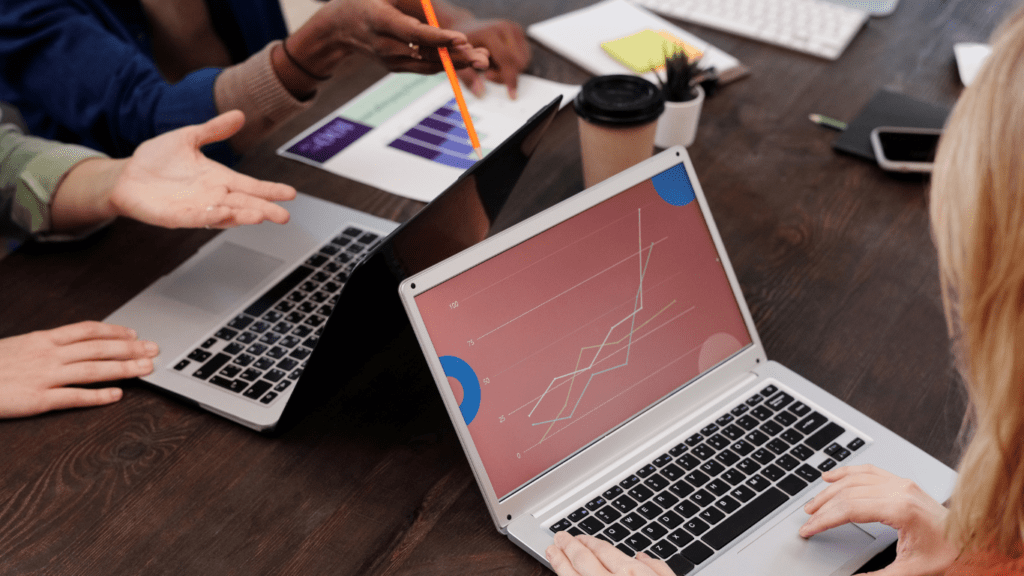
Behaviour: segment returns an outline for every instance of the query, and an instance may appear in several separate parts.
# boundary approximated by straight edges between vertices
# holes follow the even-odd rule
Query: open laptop
[[[134,328],[140,337],[157,342],[161,348],[153,373],[142,380],[207,410],[254,429],[267,432],[283,429],[298,420],[359,373],[365,360],[380,351],[408,324],[397,296],[398,282],[412,271],[421,270],[480,240],[508,197],[558,108],[560,97],[544,107],[509,138],[468,170],[451,186],[403,225],[300,193],[288,206],[292,218],[285,227],[269,223],[226,230],[207,243],[192,257],[110,315],[105,321]],[[402,262],[395,258],[396,251],[404,254]]]
[[[872,463],[914,480],[941,502],[953,489],[954,471],[799,375],[767,358],[686,151],[677,146],[563,202],[401,283],[401,297],[497,529],[542,562],[555,532],[588,533],[609,541],[631,556],[640,550],[666,560],[678,574],[850,574],[896,539],[896,532],[879,524],[842,526],[804,541],[796,532],[807,517],[801,507],[822,488],[821,471],[844,465]]]

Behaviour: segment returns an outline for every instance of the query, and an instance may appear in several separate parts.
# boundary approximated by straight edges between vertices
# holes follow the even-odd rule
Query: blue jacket
[[[217,115],[212,84],[221,70],[213,68],[195,71],[173,86],[163,79],[154,62],[149,28],[139,0],[4,0],[0,15],[0,99],[18,106],[33,134],[65,142],[82,144],[120,158],[131,154],[138,144],[156,135],[186,125],[203,122]],[[207,0],[213,24],[235,63],[244,60],[271,41],[288,35],[278,0]],[[232,158],[226,143],[206,151],[221,160]]]

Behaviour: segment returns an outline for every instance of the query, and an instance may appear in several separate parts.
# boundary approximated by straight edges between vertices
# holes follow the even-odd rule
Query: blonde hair
[[[994,36],[992,55],[972,85],[965,90],[950,119],[938,150],[931,194],[931,215],[938,256],[947,321],[969,397],[972,437],[962,457],[947,526],[948,536],[964,544],[966,553],[995,553],[1007,558],[1021,557],[1024,531],[1024,9],[1018,9]]]

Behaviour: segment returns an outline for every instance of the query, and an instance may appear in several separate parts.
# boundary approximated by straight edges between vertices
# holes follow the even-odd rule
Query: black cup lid
[[[652,83],[641,77],[628,75],[607,75],[593,78],[584,84],[574,101],[575,110],[580,117],[589,122],[624,126],[645,124],[656,120],[664,110],[664,97],[660,89]]]

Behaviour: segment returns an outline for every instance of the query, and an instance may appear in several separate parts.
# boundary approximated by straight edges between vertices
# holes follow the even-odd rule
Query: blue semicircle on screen
[[[695,198],[694,189],[683,164],[679,164],[653,177],[652,182],[655,189],[663,200],[673,206],[683,206],[692,202]]]
[[[453,378],[459,382],[463,391],[463,398],[459,408],[467,426],[473,421],[479,411],[481,400],[481,389],[478,377],[468,363],[456,356],[444,356],[439,358],[446,377]]]

